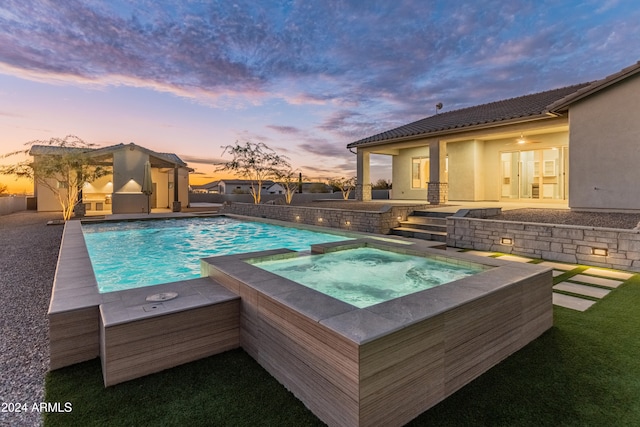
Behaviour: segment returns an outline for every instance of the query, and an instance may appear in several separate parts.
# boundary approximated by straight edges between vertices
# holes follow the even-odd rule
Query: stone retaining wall
[[[331,208],[321,208],[297,206],[238,203],[231,203],[222,207],[220,213],[225,213],[266,218],[297,223],[329,227],[353,231],[381,234],[388,234],[392,228],[399,226],[398,216],[404,221],[413,210],[425,209],[431,205],[400,206],[384,205],[379,212],[346,210]]]
[[[536,223],[526,223],[470,218],[448,217],[447,222],[447,245],[461,248],[501,252],[570,263],[575,263],[640,272],[640,230],[615,229],[565,225],[556,225]],[[593,255],[593,248],[607,251],[607,255]],[[512,245],[501,243],[503,238],[512,238]]]

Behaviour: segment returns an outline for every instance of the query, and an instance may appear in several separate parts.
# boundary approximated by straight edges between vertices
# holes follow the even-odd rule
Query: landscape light
[[[502,237],[500,241],[501,244],[504,245],[513,245],[513,238],[507,237]]]
[[[591,248],[592,255],[601,256],[608,256],[608,249],[600,248]]]

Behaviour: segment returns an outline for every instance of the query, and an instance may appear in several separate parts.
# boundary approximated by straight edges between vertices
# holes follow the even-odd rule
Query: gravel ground
[[[0,216],[0,288],[0,402],[2,406],[0,414],[0,425],[15,426],[37,426],[42,424],[41,415],[35,412],[19,413],[3,411],[12,409],[9,404],[27,404],[29,410],[34,403],[44,402],[44,377],[48,369],[49,361],[47,312],[63,228],[63,226],[46,226],[48,220],[61,218],[61,214],[46,214],[29,211]]]
[[[553,224],[578,225],[584,226],[627,229],[632,229],[640,224],[640,214],[620,213],[604,213],[582,212],[574,212],[567,210],[537,209],[518,209],[514,210],[505,211],[500,215],[490,219],[521,222],[531,222]]]

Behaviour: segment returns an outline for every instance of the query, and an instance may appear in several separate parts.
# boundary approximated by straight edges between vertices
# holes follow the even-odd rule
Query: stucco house
[[[218,181],[218,194],[250,194],[252,186],[256,185],[255,181],[246,179],[225,179]],[[271,194],[266,190],[274,184],[274,181],[266,180],[262,182],[260,194]]]
[[[370,176],[370,154],[392,156],[393,199],[421,199],[436,204],[452,201],[483,201],[556,202],[577,210],[640,211],[640,76],[640,62],[633,65],[603,79],[438,114],[348,144],[347,148],[357,153],[357,177],[356,198],[363,201],[371,199]]]
[[[189,174],[191,170],[177,155],[168,153],[159,153],[131,143],[92,149],[87,149],[93,159],[103,165],[111,168],[112,173],[92,182],[85,183],[82,193],[82,200],[88,213],[146,213],[148,208],[166,208],[177,210],[188,205]],[[53,192],[49,188],[36,182],[34,189],[38,211],[60,211],[61,208]],[[29,152],[37,163],[39,156],[55,155],[70,149],[61,147],[34,145]],[[153,190],[150,197],[142,193],[142,185],[146,161],[150,161]]]

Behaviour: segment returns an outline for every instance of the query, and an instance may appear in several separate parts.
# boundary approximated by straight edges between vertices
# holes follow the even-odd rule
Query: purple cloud
[[[300,137],[310,146],[324,139],[339,145],[433,114],[435,104],[442,101],[449,110],[600,78],[640,59],[640,44],[629,42],[640,39],[640,10],[629,2],[601,1],[538,2],[489,0],[481,2],[434,1],[345,1],[301,2],[248,0],[200,2],[157,1],[133,2],[6,0],[0,6],[0,72],[33,79],[50,79],[106,84],[142,86],[193,98],[239,97],[256,103],[278,98],[290,103],[326,107],[310,131],[284,122],[266,127],[279,134]]]

